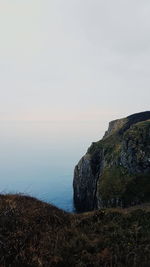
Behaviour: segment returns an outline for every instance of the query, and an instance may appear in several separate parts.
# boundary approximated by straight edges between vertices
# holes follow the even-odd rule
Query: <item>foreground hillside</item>
[[[84,155],[75,168],[73,186],[74,184],[74,201],[76,209],[80,211],[87,211],[104,207],[126,207],[139,204],[139,203],[150,202],[150,111],[131,115],[126,118],[121,119],[110,122],[109,127],[102,140],[92,143],[85,156]]]
[[[146,267],[150,266],[150,204],[127,209],[106,209],[80,214],[69,214],[51,205],[42,202],[30,197],[17,195],[0,195],[0,267],[9,266],[15,267],[26,266],[64,266],[68,267],[73,266],[93,267],[100,266],[135,266]]]

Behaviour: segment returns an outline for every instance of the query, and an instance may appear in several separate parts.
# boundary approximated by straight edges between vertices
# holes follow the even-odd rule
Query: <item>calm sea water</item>
[[[87,122],[74,123],[70,122],[0,122],[0,189],[1,193],[21,193],[31,195],[47,202],[52,203],[58,207],[70,212],[74,211],[72,198],[73,194],[72,187],[73,175],[74,167],[83,154],[85,153],[92,140],[100,135],[99,131],[100,127],[97,123],[91,123],[91,125]]]

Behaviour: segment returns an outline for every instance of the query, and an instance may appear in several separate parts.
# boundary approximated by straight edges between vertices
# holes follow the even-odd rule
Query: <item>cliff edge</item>
[[[108,130],[100,141],[92,143],[86,154],[84,155],[75,168],[74,173],[73,187],[74,191],[74,203],[77,211],[88,211],[105,207],[125,207],[134,205],[149,201],[150,201],[150,111],[146,111],[128,116],[128,117],[110,122]]]

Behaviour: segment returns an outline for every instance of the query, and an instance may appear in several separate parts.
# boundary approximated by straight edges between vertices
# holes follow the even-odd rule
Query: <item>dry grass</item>
[[[34,198],[18,195],[0,195],[0,267],[19,266],[64,266],[68,267],[73,266],[93,267],[104,266],[135,266],[146,267],[150,266],[150,204],[123,210],[119,209],[110,209],[79,214],[69,214],[51,205],[42,202]]]

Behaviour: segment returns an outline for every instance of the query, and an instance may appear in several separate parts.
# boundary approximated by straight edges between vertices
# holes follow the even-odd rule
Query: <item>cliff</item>
[[[18,195],[0,195],[0,267],[10,267],[41,267],[79,267],[83,266],[98,267],[112,266],[129,267],[133,266],[138,267],[142,267],[149,266],[150,260],[150,204],[127,209],[107,209],[79,214],[69,214],[51,205],[30,197]]]
[[[113,121],[109,123],[109,127],[102,140],[92,143],[85,156],[84,155],[75,168],[73,185],[74,191],[74,201],[77,211],[87,211],[104,207],[116,207],[118,206],[125,207],[145,202],[150,201],[150,111],[134,114],[125,118]]]

